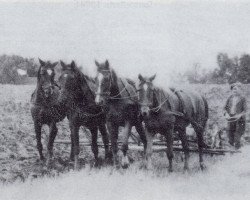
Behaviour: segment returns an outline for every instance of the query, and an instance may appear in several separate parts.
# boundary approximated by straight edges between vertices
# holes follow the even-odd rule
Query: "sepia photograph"
[[[164,200],[250,200],[250,20],[250,1],[242,0],[111,0],[0,0],[0,200]]]

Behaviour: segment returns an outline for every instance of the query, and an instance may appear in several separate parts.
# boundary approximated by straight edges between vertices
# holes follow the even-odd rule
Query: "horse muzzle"
[[[141,113],[143,117],[148,117],[150,113],[150,108],[147,106],[142,106],[141,109]]]
[[[50,97],[53,93],[53,86],[51,85],[47,86],[44,86],[43,88],[44,94],[46,98]]]
[[[104,100],[100,94],[97,94],[95,98],[95,103],[100,106],[103,106],[104,104]]]

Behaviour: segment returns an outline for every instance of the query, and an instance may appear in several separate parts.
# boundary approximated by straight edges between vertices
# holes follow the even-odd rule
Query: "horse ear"
[[[67,66],[64,62],[60,60],[60,65],[61,65],[63,70],[66,70]]]
[[[40,66],[37,72],[37,77],[39,81],[40,79],[41,67],[42,66]]]
[[[52,64],[52,68],[53,68],[59,63],[57,62],[56,62]]]
[[[76,65],[74,61],[72,59],[71,65],[71,67],[74,71],[76,69]]]
[[[105,66],[109,68],[109,61],[107,59],[105,62]]]
[[[98,62],[98,61],[95,60],[95,64],[99,69],[100,65]]]
[[[140,73],[138,76],[138,79],[142,82],[144,82],[144,79]]]
[[[155,79],[156,75],[155,73],[154,75],[149,78],[150,82],[151,82]]]
[[[45,65],[45,62],[43,61],[39,58],[38,58],[40,65],[43,66]]]

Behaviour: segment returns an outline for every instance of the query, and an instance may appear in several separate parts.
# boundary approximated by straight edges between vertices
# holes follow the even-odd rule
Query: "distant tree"
[[[186,76],[189,83],[200,83],[200,80],[201,76],[200,78],[201,69],[201,65],[198,63],[194,63],[191,69],[187,71],[186,70],[185,76]]]
[[[230,57],[225,53],[218,53],[217,57],[217,61],[218,67],[216,68],[212,71],[208,71],[204,69],[203,70],[198,62],[194,64],[192,69],[185,72],[185,75],[190,83],[215,83],[219,84],[228,83],[233,83],[238,81],[244,83],[250,83],[250,55],[246,54],[243,54],[240,58],[236,56],[232,58],[228,58]]]
[[[250,55],[246,54],[245,54],[241,56],[239,60],[239,65],[238,80],[243,83],[250,83]]]
[[[229,71],[229,75],[230,75],[228,79],[228,83],[233,83],[239,81],[238,79],[239,79],[240,66],[239,59],[236,55],[232,60],[232,64],[233,63]]]
[[[2,68],[1,79],[1,83],[5,83],[16,84],[18,81],[18,74],[16,68],[17,70],[17,62],[16,64],[14,59],[7,58],[9,59],[4,59],[6,60],[2,63],[1,68]]]
[[[227,83],[230,78],[232,75],[234,71],[234,64],[232,59],[230,59],[226,53],[219,53],[217,56],[217,63],[219,67],[219,70],[215,72],[217,72],[217,77],[218,83]]]
[[[0,58],[0,83],[20,84],[29,76],[32,77],[36,76],[38,68],[38,66],[35,62],[34,59],[23,58],[23,57],[15,55],[10,56],[6,55],[1,55]],[[19,74],[18,71],[28,72],[27,73],[27,75]]]

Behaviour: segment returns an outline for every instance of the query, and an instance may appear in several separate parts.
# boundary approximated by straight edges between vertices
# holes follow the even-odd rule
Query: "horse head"
[[[97,90],[95,100],[96,104],[101,105],[105,104],[106,99],[107,100],[111,93],[113,78],[112,74],[113,74],[112,70],[110,68],[108,60],[107,60],[103,63],[98,63],[96,60],[95,63],[97,67],[97,75],[95,81]]]
[[[156,75],[154,75],[150,77],[144,77],[140,74],[138,75],[139,81],[139,83],[137,87],[138,96],[138,100],[140,107],[140,111],[143,117],[144,116],[149,116],[150,112],[150,111],[155,105],[155,101],[154,97],[155,89],[153,83],[154,78],[155,80]]]
[[[77,103],[86,104],[91,102],[94,101],[94,93],[93,95],[83,74],[76,65],[74,61],[71,62],[71,64],[66,64],[62,61],[60,61],[60,63],[62,67],[62,72],[59,78],[59,83],[61,90],[60,89],[59,102],[61,103],[68,104]]]
[[[39,58],[40,66],[38,72],[37,78],[37,82],[38,88],[40,88],[41,89],[43,93],[46,98],[50,97],[53,93],[54,87],[58,84],[56,84],[54,79],[55,75],[55,71],[54,69],[58,62],[52,63],[48,62],[50,61],[45,62],[40,59]]]

